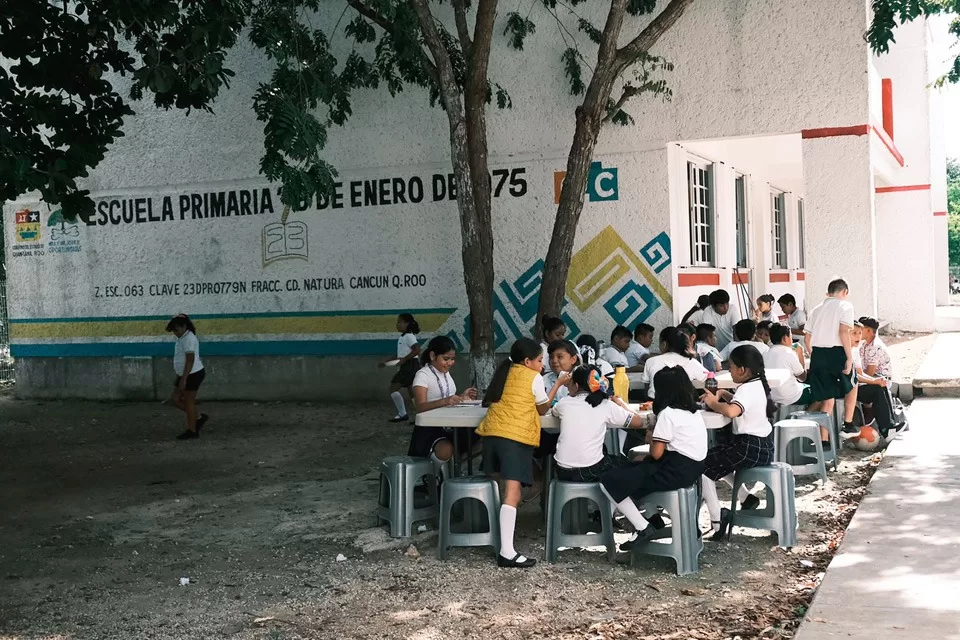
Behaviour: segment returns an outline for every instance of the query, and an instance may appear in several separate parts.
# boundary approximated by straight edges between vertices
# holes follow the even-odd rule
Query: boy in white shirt
[[[642,365],[650,355],[650,351],[654,338],[655,328],[649,324],[641,323],[634,328],[634,339],[631,343],[627,352],[628,360],[628,365],[633,366]],[[636,359],[635,363],[631,362],[631,358]]]
[[[722,370],[722,358],[719,352],[716,348],[716,342],[715,327],[708,324],[700,324],[697,328],[697,341],[695,344],[696,353],[704,367],[708,371],[718,372]]]
[[[704,310],[700,323],[709,324],[715,327],[717,339],[717,348],[722,350],[731,342],[735,341],[734,325],[742,319],[737,305],[731,306],[729,293],[722,289],[718,289],[710,294],[709,299],[710,305]]]
[[[801,337],[804,333],[804,327],[807,320],[805,312],[798,307],[795,297],[791,294],[783,294],[777,301],[786,317],[785,323],[791,330],[792,335]]]
[[[770,397],[776,404],[784,406],[795,405],[806,405],[810,403],[810,386],[800,384],[807,376],[802,348],[798,345],[793,345],[790,327],[776,323],[770,326],[770,332],[772,345],[767,353],[763,355],[764,364],[766,369],[788,369],[793,375],[779,387],[770,389]]]
[[[604,357],[614,368],[623,367],[629,372],[639,372],[643,370],[643,358],[646,354],[640,345],[631,341],[633,336],[627,327],[618,324],[613,330],[611,336],[611,346],[607,348]]]
[[[740,346],[747,345],[754,347],[763,355],[768,351],[768,347],[763,343],[754,341],[756,333],[756,325],[753,320],[746,319],[738,322],[733,329],[737,340],[728,344],[720,353],[721,357],[724,362],[728,361],[733,350]]]
[[[856,388],[853,366],[851,331],[854,325],[854,307],[847,299],[849,292],[847,283],[842,279],[836,279],[829,283],[826,299],[813,309],[804,328],[805,349],[812,355],[808,374],[812,403],[809,410],[832,413],[836,398],[845,398],[845,415],[841,437],[848,439],[858,435],[860,430],[852,424],[856,405]]]

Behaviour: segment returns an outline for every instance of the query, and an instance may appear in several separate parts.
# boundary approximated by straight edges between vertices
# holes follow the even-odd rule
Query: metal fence
[[[14,362],[10,354],[8,313],[6,293],[6,281],[0,278],[0,386],[12,385],[15,379]]]

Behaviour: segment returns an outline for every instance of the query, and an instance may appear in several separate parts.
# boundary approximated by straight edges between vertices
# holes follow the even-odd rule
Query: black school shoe
[[[198,433],[205,425],[209,418],[208,414],[201,413],[196,423],[196,429]]]
[[[187,430],[175,438],[181,440],[195,439],[199,437],[199,431],[194,431]]]
[[[497,566],[503,568],[532,568],[537,562],[535,559],[527,557],[522,561],[517,560],[523,555],[518,553],[513,559],[508,559],[498,553],[497,558]]]
[[[408,415],[404,415],[402,416],[398,416],[393,418],[388,421],[391,423],[398,423],[407,422],[409,421],[409,417]]]
[[[630,551],[637,545],[649,541],[655,537],[657,529],[653,524],[647,524],[649,525],[642,530],[634,533],[632,537],[619,545],[620,551]]]
[[[758,508],[760,504],[760,500],[756,495],[750,494],[741,504],[741,510],[753,510]]]

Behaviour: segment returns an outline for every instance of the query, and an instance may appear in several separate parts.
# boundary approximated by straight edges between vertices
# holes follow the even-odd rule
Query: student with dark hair
[[[809,386],[800,384],[806,379],[806,369],[803,351],[801,347],[793,344],[790,327],[776,323],[770,326],[771,346],[767,353],[763,354],[765,367],[771,369],[788,369],[793,374],[779,387],[771,390],[771,398],[776,404],[784,406],[795,405],[806,405],[810,403],[810,395]]]
[[[697,328],[697,340],[695,343],[695,348],[700,361],[708,372],[717,372],[722,370],[722,359],[719,352],[716,348],[716,343],[715,326],[707,324],[700,324]]]
[[[549,411],[560,386],[566,384],[569,374],[562,373],[549,393],[545,390],[542,374],[543,367],[541,346],[532,339],[521,338],[512,345],[509,358],[501,363],[495,371],[483,401],[488,410],[476,433],[483,437],[483,469],[486,474],[494,476],[503,481],[504,496],[499,515],[500,545],[497,561],[500,567],[529,568],[537,562],[520,554],[514,549],[514,534],[518,507],[521,501],[521,486],[533,486],[533,450],[540,444],[541,417]]]
[[[595,337],[589,334],[581,334],[577,339],[576,343],[580,353],[581,364],[599,367],[602,376],[606,378],[612,383],[612,379],[615,374],[614,367],[601,356],[599,349],[599,345]]]
[[[755,341],[756,331],[756,325],[753,320],[745,319],[740,321],[735,325],[734,330],[736,340],[728,344],[721,352],[721,356],[724,361],[728,360],[732,351],[741,346],[750,346],[758,350],[762,356],[768,349],[767,345]]]
[[[697,302],[690,310],[689,309],[681,319],[681,325],[689,322],[695,325],[701,325],[704,311],[710,304],[710,299],[708,295],[699,295]]]
[[[888,438],[890,430],[899,430],[904,423],[898,423],[893,408],[893,401],[889,386],[892,375],[891,359],[886,347],[878,334],[879,322],[872,317],[861,317],[858,322],[862,330],[862,343],[855,334],[853,348],[856,357],[857,343],[859,343],[859,360],[858,381],[857,400],[870,408],[879,432],[884,438]]]
[[[715,483],[718,479],[725,479],[732,487],[735,470],[768,465],[773,461],[774,451],[770,419],[776,409],[770,398],[770,388],[766,379],[763,358],[756,349],[748,346],[740,346],[730,354],[730,371],[733,381],[740,385],[734,394],[720,389],[716,395],[706,389],[702,398],[708,408],[733,420],[732,439],[710,449],[706,456],[702,482],[703,495],[710,515],[714,541],[723,539],[730,524],[730,512],[726,508],[721,509]],[[737,497],[745,508],[755,508],[760,502],[742,485]]]
[[[423,412],[438,408],[457,405],[465,400],[475,400],[477,395],[476,389],[470,387],[458,396],[456,384],[450,373],[456,358],[456,346],[448,336],[437,336],[430,340],[420,359],[422,366],[415,375],[411,387],[414,404],[418,412]],[[441,471],[446,468],[445,464],[454,454],[452,440],[448,431],[441,427],[424,427],[416,426],[413,430],[407,453],[410,456],[430,458]],[[463,449],[460,453],[466,453],[466,437],[461,442]]]
[[[597,482],[603,472],[626,463],[626,458],[604,453],[604,445],[607,429],[613,426],[621,428],[640,428],[643,420],[619,398],[609,398],[608,383],[596,367],[578,366],[573,371],[567,384],[568,394],[557,402],[551,410],[551,414],[560,419],[560,433],[554,457],[557,477],[561,480],[579,482]]]
[[[581,358],[578,348],[571,342],[567,340],[559,340],[550,344],[548,351],[550,360],[547,369],[547,373],[543,374],[545,388],[553,388],[561,374],[571,374],[581,362]],[[540,443],[534,450],[534,457],[539,463],[542,470],[547,456],[553,455],[556,450],[559,434],[541,430]],[[554,404],[567,395],[568,389],[567,385],[560,385],[554,400]]]
[[[798,307],[796,299],[793,295],[788,293],[781,296],[777,301],[786,317],[784,322],[791,330],[792,335],[801,336],[804,334],[804,327],[807,320],[805,312]]]
[[[209,418],[206,414],[199,414],[196,405],[197,392],[205,378],[204,366],[200,357],[199,343],[194,325],[186,314],[178,314],[171,319],[166,326],[166,331],[174,334],[177,337],[173,362],[176,378],[170,401],[180,410],[186,414],[186,430],[176,438],[182,440],[198,438],[200,431]]]
[[[695,359],[699,360],[699,356],[696,352],[695,346],[696,338],[696,327],[688,323],[683,323],[676,328],[687,337],[688,345],[688,353]]]
[[[541,330],[542,332],[540,345],[542,353],[545,368],[549,362],[549,346],[553,343],[565,339],[567,328],[562,319],[548,315],[544,315],[541,321]]]
[[[401,335],[398,339],[396,357],[399,369],[391,380],[390,389],[391,398],[397,411],[396,415],[389,421],[393,423],[407,422],[409,418],[401,390],[405,389],[409,392],[415,376],[420,367],[418,358],[421,351],[417,336],[420,332],[420,327],[412,314],[402,313],[397,317],[396,328]],[[379,363],[380,368],[386,367],[390,360]]]
[[[661,369],[678,366],[684,370],[691,381],[705,381],[707,377],[707,371],[700,362],[693,358],[689,351],[687,335],[675,327],[667,327],[661,331],[660,338],[661,354],[650,358],[645,365],[643,378],[648,383],[647,394],[652,399],[656,399],[655,376]]]
[[[758,297],[756,301],[757,306],[753,314],[754,321],[758,323],[765,321],[773,322],[779,319],[773,314],[773,306],[775,299],[773,295],[769,294],[765,294]]]
[[[828,285],[827,298],[813,309],[804,328],[806,351],[811,354],[808,381],[811,388],[811,411],[821,411],[832,414],[836,398],[845,398],[845,414],[841,437],[847,439],[858,436],[861,430],[853,424],[856,406],[856,378],[853,366],[851,330],[854,326],[854,307],[847,299],[849,292],[846,282],[837,278]]]
[[[656,417],[649,456],[641,461],[605,472],[600,479],[602,490],[609,499],[634,526],[635,532],[631,539],[620,545],[621,550],[630,550],[634,545],[652,538],[655,527],[642,515],[638,505],[651,493],[681,489],[696,484],[704,469],[703,461],[707,453],[707,436],[706,427],[698,408],[696,393],[685,370],[677,365],[660,369],[655,376],[656,386],[661,390],[653,402],[653,411]]]
[[[756,332],[754,340],[765,345],[765,346],[770,347],[772,343],[771,339],[770,330],[771,326],[776,322],[774,321],[764,320],[757,323]]]
[[[614,368],[623,367],[629,372],[638,372],[643,370],[642,358],[644,354],[642,349],[631,352],[631,347],[637,343],[632,342],[633,335],[627,327],[618,324],[611,333],[610,344],[603,356]]]
[[[729,293],[721,288],[712,292],[709,297],[710,304],[704,311],[700,322],[713,325],[716,329],[717,343],[717,348],[722,351],[729,343],[735,340],[733,328],[735,324],[741,320],[740,310],[737,305],[731,305]]]

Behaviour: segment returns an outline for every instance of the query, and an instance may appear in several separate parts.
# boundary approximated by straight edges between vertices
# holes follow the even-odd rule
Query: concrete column
[[[806,230],[806,307],[808,311],[824,298],[829,281],[838,277],[844,278],[850,286],[850,298],[858,315],[875,315],[877,308],[877,249],[874,210],[874,183],[869,136],[846,135],[846,136],[803,139],[802,144]]]

